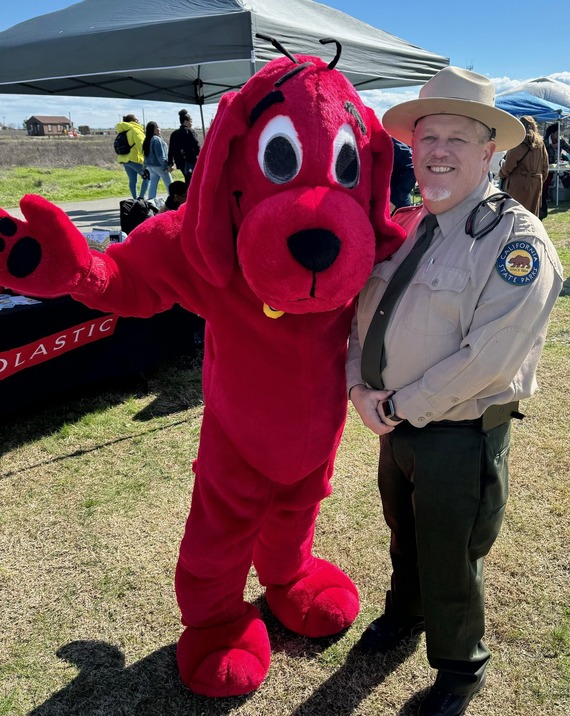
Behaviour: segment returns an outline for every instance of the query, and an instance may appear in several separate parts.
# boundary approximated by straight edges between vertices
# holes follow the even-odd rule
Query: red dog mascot
[[[62,211],[39,196],[27,195],[20,203],[27,222],[16,220],[0,209],[0,283],[20,292],[47,297],[68,294],[91,307],[128,316],[146,317],[178,304],[205,317],[207,326],[203,373],[204,413],[191,509],[180,551],[175,583],[184,629],[176,652],[182,680],[194,692],[217,697],[248,693],[261,685],[270,665],[270,643],[258,609],[242,599],[246,578],[253,562],[271,611],[288,629],[311,638],[332,635],[350,626],[359,611],[358,589],[338,567],[311,554],[319,502],[329,494],[333,463],[346,416],[344,362],[354,300],[375,263],[391,254],[403,241],[402,231],[387,218],[388,191],[392,160],[392,141],[344,76],[316,57],[290,56],[271,61],[238,92],[225,94],[201,152],[185,207],[147,220],[122,244],[112,245],[103,253],[89,250],[83,236]]]

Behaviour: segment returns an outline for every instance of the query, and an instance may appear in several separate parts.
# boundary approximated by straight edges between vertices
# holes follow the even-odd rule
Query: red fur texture
[[[87,252],[83,238],[61,211],[40,197],[27,196],[20,203],[27,222],[18,221],[0,210],[0,283],[25,293],[50,296],[68,293],[92,307],[125,315],[148,316],[178,304],[207,318],[203,371],[204,411],[192,502],[176,571],[176,592],[185,628],[178,645],[177,659],[184,684],[198,693],[218,697],[244,694],[260,686],[270,666],[268,633],[257,609],[243,601],[244,585],[252,563],[266,592],[268,606],[287,627],[309,637],[322,637],[347,629],[358,613],[358,592],[350,578],[334,565],[311,554],[320,501],[330,493],[334,459],[346,417],[344,366],[354,300],[376,262],[390,255],[404,240],[400,229],[389,220],[387,209],[392,158],[392,141],[344,77],[317,58],[300,56],[298,65],[285,57],[271,62],[238,92],[224,96],[202,149],[185,207],[147,220],[122,244],[111,246],[104,254]],[[284,314],[275,320],[264,313],[268,307]]]

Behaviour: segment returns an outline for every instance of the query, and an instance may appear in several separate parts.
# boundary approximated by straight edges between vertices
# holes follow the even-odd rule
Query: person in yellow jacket
[[[142,146],[145,136],[144,128],[134,114],[128,114],[123,117],[123,120],[116,125],[117,134],[126,130],[126,135],[131,151],[127,154],[118,154],[118,160],[123,166],[128,177],[130,193],[135,201],[138,198],[145,198],[149,182],[147,178],[143,178],[143,173],[144,169],[143,164],[144,158]],[[141,177],[141,182],[140,191],[137,192],[138,177]]]

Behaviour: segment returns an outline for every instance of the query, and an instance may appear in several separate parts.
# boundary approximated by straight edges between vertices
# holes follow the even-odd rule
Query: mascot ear
[[[192,265],[209,283],[221,288],[228,284],[236,264],[236,259],[231,214],[231,200],[229,184],[229,159],[232,140],[244,135],[249,128],[241,94],[230,92],[222,96],[217,112],[203,143],[190,185],[181,232],[183,248]]]
[[[373,110],[367,107],[368,119],[368,124],[371,134],[370,144],[372,151],[372,193],[370,217],[376,235],[376,250],[375,263],[382,261],[396,251],[402,243],[406,235],[401,227],[390,220],[389,206],[390,186],[390,180],[393,164],[393,158],[394,152],[392,140],[380,123]]]

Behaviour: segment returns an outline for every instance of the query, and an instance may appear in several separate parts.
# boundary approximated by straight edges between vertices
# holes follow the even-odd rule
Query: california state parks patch
[[[533,245],[524,241],[515,241],[506,245],[498,258],[496,267],[499,274],[505,281],[514,285],[524,285],[532,283],[538,275],[540,266],[540,262],[539,257]]]

